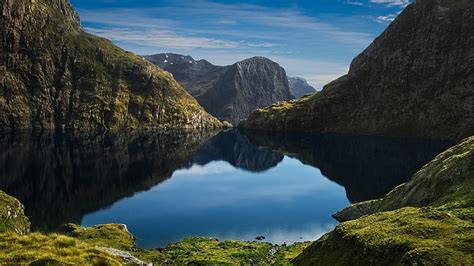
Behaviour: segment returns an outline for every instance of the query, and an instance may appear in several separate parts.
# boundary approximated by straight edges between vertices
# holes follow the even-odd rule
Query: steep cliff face
[[[230,66],[215,66],[204,60],[195,61],[192,57],[173,54],[158,54],[160,55],[146,56],[147,59],[173,74],[173,75],[198,101],[209,113],[221,119],[226,120],[236,125],[246,118],[255,110],[272,104],[281,101],[289,100],[294,98],[290,92],[285,70],[276,63],[268,59],[261,57],[256,57],[242,61]]]
[[[354,59],[348,74],[327,85],[322,92],[293,103],[275,106],[255,112],[242,126],[253,128],[351,133],[356,134],[382,135],[458,139],[474,134],[474,6],[470,0],[453,1],[449,0],[418,0],[406,8],[381,36],[376,39],[364,52]]]
[[[300,98],[308,94],[315,93],[316,89],[308,84],[308,83],[305,79],[298,77],[288,77],[289,86],[291,94],[296,98]]]
[[[164,72],[142,58],[118,48],[109,41],[86,33],[81,28],[79,18],[67,0],[0,0],[0,129],[21,128],[90,129],[150,128],[186,128],[213,127],[220,124],[217,120],[206,113],[192,97],[185,92],[169,73]]]

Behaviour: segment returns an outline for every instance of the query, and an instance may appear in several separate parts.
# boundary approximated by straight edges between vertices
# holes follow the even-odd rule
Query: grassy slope
[[[292,262],[298,265],[342,265],[346,264],[359,265],[382,264],[392,265],[409,264],[423,264],[472,265],[474,261],[474,198],[473,186],[474,172],[474,136],[443,153],[419,171],[410,182],[400,186],[388,194],[382,201],[380,212],[341,224],[333,231],[314,243]]]

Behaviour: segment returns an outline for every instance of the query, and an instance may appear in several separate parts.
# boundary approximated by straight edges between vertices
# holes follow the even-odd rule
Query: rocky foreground
[[[273,130],[308,131],[374,135],[402,136],[459,140],[474,133],[474,45],[474,6],[471,0],[419,0],[408,6],[386,30],[366,50],[353,60],[348,74],[330,83],[320,92],[297,101],[278,104],[254,112],[240,127]]]
[[[421,264],[472,265],[474,261],[474,223],[474,137],[470,137],[440,155],[414,175],[411,181],[396,188],[383,199],[364,203],[367,208],[359,208],[359,204],[351,206],[336,215],[341,220],[351,220],[341,224],[334,230],[313,243],[301,243],[281,247],[259,242],[220,241],[212,238],[189,238],[161,249],[145,250],[136,247],[134,238],[128,231],[125,225],[110,224],[85,228],[72,224],[65,225],[61,233],[53,234],[29,233],[29,221],[24,214],[22,205],[15,199],[0,192],[0,264],[57,263],[123,265],[152,263],[158,265],[175,264],[212,265],[219,264],[236,265],[240,264],[283,265],[365,265],[378,264],[403,265]]]
[[[138,56],[117,47],[108,40],[86,33],[81,27],[79,17],[73,9],[68,0],[0,0],[0,130],[24,128],[46,129],[87,130],[186,128],[204,128],[220,126],[220,122],[204,111],[194,98],[190,95],[175,81],[171,75]]]

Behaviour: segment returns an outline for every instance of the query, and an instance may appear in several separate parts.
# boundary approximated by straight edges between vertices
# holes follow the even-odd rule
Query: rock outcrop
[[[316,93],[316,89],[308,84],[308,83],[305,79],[298,77],[288,77],[290,91],[292,96],[296,98],[300,98],[308,94]]]
[[[277,105],[254,112],[241,126],[271,130],[293,130],[360,134],[436,138],[458,140],[474,134],[474,25],[474,6],[470,0],[418,0],[406,8],[398,17],[363,53],[356,57],[352,63],[348,74],[325,86],[322,92],[306,97],[299,101]]]
[[[256,57],[241,61],[230,66],[215,66],[205,60],[196,61],[192,57],[174,54],[159,54],[145,57],[153,63],[170,72],[198,101],[209,113],[219,118],[230,122],[236,125],[249,116],[254,110],[282,101],[290,100],[294,98],[290,92],[285,70],[276,63],[268,59],[261,57]]]
[[[24,206],[16,199],[8,195],[0,190],[0,232],[14,232],[18,234],[27,234],[30,230],[30,224],[29,220],[24,213]]]
[[[78,17],[68,0],[0,0],[0,129],[25,128],[81,130],[85,129],[102,130],[120,129],[197,128],[221,126],[219,121],[208,114],[198,104],[173,78],[170,74],[158,68],[144,59],[117,47],[107,40],[89,34],[83,31]]]
[[[314,243],[293,261],[296,265],[367,265],[382,264],[399,265],[428,264],[469,265],[474,262],[473,254],[474,228],[473,220],[474,214],[474,137],[470,137],[440,155],[413,176],[412,180],[394,189],[381,200],[366,202],[354,205],[339,213],[338,218],[351,221],[343,223]]]

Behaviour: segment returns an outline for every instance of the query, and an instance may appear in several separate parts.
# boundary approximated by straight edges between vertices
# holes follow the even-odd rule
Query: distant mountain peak
[[[315,93],[316,89],[310,85],[309,84],[306,80],[300,77],[288,77],[289,85],[291,93],[295,98],[300,98],[308,94]]]
[[[169,72],[192,94],[207,111],[219,118],[237,124],[248,116],[253,110],[271,105],[276,102],[294,99],[290,92],[285,70],[277,63],[267,58],[258,56],[240,61],[230,66],[216,66],[203,59],[198,61],[189,56],[165,53],[156,55],[146,56],[145,58]]]

